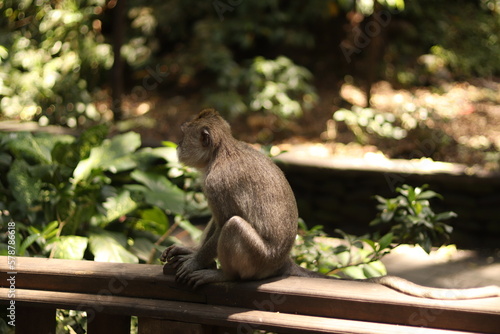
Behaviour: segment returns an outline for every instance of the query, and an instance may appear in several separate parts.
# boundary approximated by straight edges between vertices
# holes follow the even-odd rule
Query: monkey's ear
[[[212,140],[211,139],[210,133],[207,128],[203,128],[201,132],[201,135],[200,140],[202,144],[203,147],[207,147],[211,145]]]

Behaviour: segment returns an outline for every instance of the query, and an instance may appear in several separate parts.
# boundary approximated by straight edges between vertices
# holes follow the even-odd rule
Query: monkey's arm
[[[204,264],[209,265],[217,256],[217,245],[220,233],[218,225],[212,217],[203,235],[200,247],[194,255],[196,259],[200,264]]]

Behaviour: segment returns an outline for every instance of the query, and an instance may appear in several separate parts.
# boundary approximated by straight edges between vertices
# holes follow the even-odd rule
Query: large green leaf
[[[365,277],[368,278],[381,276],[387,274],[386,269],[384,265],[381,261],[374,261],[360,266],[362,269]]]
[[[178,159],[175,147],[159,147],[153,148],[147,147],[140,150],[135,154],[135,158],[137,162],[140,166],[148,166],[155,162],[159,159],[162,159],[169,163],[178,163]]]
[[[118,135],[109,140],[105,140],[101,146],[92,148],[89,158],[81,161],[76,167],[73,173],[73,179],[72,183],[75,184],[85,179],[91,175],[92,170],[97,169],[108,170],[114,173],[134,168],[136,163],[131,155],[141,144],[140,134],[129,132],[124,134]]]
[[[93,217],[92,220],[93,225],[99,225],[100,227],[104,227],[107,224],[135,210],[139,205],[139,204],[132,199],[128,190],[124,190],[114,197],[109,197],[102,205],[105,211],[105,212]]]
[[[83,259],[85,251],[87,247],[88,243],[88,238],[80,236],[61,236],[57,242],[56,241],[55,248],[53,254],[54,258],[64,259],[79,260]]]
[[[40,198],[41,184],[40,179],[33,177],[29,171],[29,166],[26,161],[16,159],[12,164],[8,173],[7,176],[12,194],[23,210],[29,211],[32,209],[33,203]]]
[[[126,248],[126,238],[121,234],[102,230],[97,233],[91,233],[89,240],[90,250],[94,255],[94,260],[98,262],[132,263],[138,263],[138,257],[131,253]]]
[[[135,228],[141,230],[149,231],[157,234],[162,236],[166,232],[169,227],[169,220],[167,216],[163,210],[157,207],[153,207],[148,209],[140,211],[141,219],[135,224]]]
[[[200,240],[203,233],[202,231],[192,224],[189,220],[185,219],[180,219],[179,222],[179,226],[189,233],[189,234],[193,240],[198,241]]]
[[[134,244],[131,248],[131,252],[137,256],[140,259],[146,262],[148,262],[151,254],[151,251],[156,248],[155,244],[149,240],[145,238],[138,238],[134,240]]]
[[[136,181],[146,186],[147,190],[144,194],[146,202],[150,204],[173,213],[183,213],[185,208],[185,193],[164,176],[153,173],[145,172],[138,170],[136,170],[131,173],[131,177]]]
[[[36,138],[29,133],[20,132],[18,133],[12,133],[9,138],[8,144],[9,150],[13,153],[15,157],[26,160],[36,163],[51,163],[51,156],[50,151],[53,145],[44,138]]]

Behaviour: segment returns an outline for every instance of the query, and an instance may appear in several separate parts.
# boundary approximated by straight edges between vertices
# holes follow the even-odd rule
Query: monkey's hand
[[[165,249],[160,258],[161,262],[167,262],[167,263],[170,267],[177,268],[180,263],[178,262],[180,261],[182,256],[187,255],[194,253],[194,250],[190,248],[185,247],[176,245],[172,245]]]

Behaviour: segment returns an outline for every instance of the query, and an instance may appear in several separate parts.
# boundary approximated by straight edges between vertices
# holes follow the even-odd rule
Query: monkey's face
[[[206,167],[210,160],[211,152],[211,142],[208,128],[200,124],[195,121],[185,123],[181,126],[182,136],[177,148],[177,154],[180,161],[185,165],[202,169]]]
[[[186,165],[200,169],[204,169],[215,157],[221,146],[230,144],[234,139],[231,134],[230,126],[214,109],[206,109],[201,111],[195,119],[182,125],[181,128],[183,135],[177,149],[177,153],[180,161]]]

